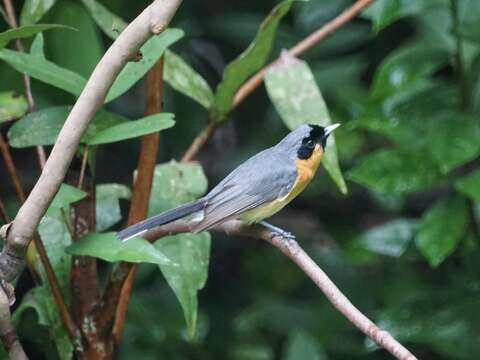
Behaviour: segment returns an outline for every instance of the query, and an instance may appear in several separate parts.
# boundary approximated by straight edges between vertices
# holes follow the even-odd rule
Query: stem
[[[9,146],[0,132],[0,150],[8,172],[15,189],[17,195],[21,203],[25,202],[26,196],[22,186],[20,179],[10,151],[10,147]]]
[[[33,97],[31,86],[31,81],[29,76],[24,73],[23,78],[25,93],[27,100],[29,111],[31,113],[35,111],[35,101]],[[11,0],[3,0],[6,12],[10,27],[14,28],[18,28],[18,25],[13,5]],[[46,155],[43,146],[39,145],[36,148],[37,156],[40,168],[42,170],[46,162]],[[24,48],[21,39],[17,39],[15,42],[18,51],[23,52]]]
[[[459,87],[459,91],[460,105],[462,110],[468,110],[470,106],[470,85],[465,64],[464,52],[463,45],[463,41],[460,26],[460,21],[458,11],[458,0],[450,0],[450,5],[452,20],[453,29],[453,33],[455,37],[456,42],[455,65],[457,73]]]
[[[8,224],[11,221],[9,216],[6,210],[6,208],[0,196],[0,215],[4,220],[4,222]]]
[[[195,159],[203,147],[207,142],[214,132],[217,126],[216,122],[210,122],[209,125],[200,132],[191,144],[183,156],[180,162],[189,162]]]
[[[141,148],[138,164],[138,173],[135,181],[130,210],[128,218],[128,225],[134,224],[146,218],[148,214],[148,209],[159,145],[160,137],[159,132],[142,137]],[[137,269],[137,265],[125,264],[120,264],[121,274],[127,274],[126,278],[123,276],[119,278],[114,273],[112,277],[112,282],[117,282],[121,280],[119,284],[121,291],[119,295],[118,304],[115,310],[115,317],[112,332],[116,344],[120,343],[125,321],[129,300],[131,296],[134,280]],[[149,72],[147,76],[147,88],[146,115],[150,115],[162,112],[163,84],[163,79],[164,57],[162,57]],[[113,295],[106,293],[109,298]]]

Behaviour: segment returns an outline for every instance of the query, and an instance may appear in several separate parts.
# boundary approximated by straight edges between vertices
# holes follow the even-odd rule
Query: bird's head
[[[341,124],[335,124],[325,127],[311,124],[307,124],[299,127],[286,136],[277,146],[283,151],[286,151],[294,158],[305,160],[309,159],[313,154],[324,151],[326,146],[328,137]]]

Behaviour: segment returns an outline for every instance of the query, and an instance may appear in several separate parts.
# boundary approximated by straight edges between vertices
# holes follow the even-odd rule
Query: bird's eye
[[[314,142],[311,138],[307,143],[307,144],[309,147],[313,147],[314,146]]]

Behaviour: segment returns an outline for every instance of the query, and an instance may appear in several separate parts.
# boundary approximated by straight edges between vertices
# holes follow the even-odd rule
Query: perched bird
[[[299,194],[307,186],[314,176],[318,168],[325,149],[328,136],[341,124],[335,124],[327,127],[315,125],[303,125],[291,132],[278,144],[259,153],[249,159],[234,170],[206,195],[199,199],[166,211],[126,228],[118,233],[118,237],[124,241],[141,234],[157,226],[168,223],[187,216],[192,215],[192,222],[191,231],[196,233],[210,228],[223,222],[233,219],[238,219],[250,223],[259,223],[276,233],[285,237],[293,238],[293,235],[275,226],[263,221],[280,210]]]

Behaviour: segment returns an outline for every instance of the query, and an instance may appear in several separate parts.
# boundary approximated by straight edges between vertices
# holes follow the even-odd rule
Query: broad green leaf
[[[412,239],[417,228],[418,222],[410,219],[399,218],[372,228],[360,235],[355,241],[355,245],[359,246],[365,249],[378,254],[394,257],[401,257],[407,249]]]
[[[87,9],[93,19],[105,34],[112,39],[115,40],[118,36],[125,28],[128,24],[122,19],[113,13],[100,3],[95,0],[81,0],[83,4]]]
[[[85,236],[68,247],[66,251],[71,255],[84,256],[89,256],[99,258],[109,262],[115,262],[124,261],[134,263],[150,263],[159,265],[168,264],[172,266],[179,266],[174,263],[164,254],[158,249],[146,240],[139,238],[133,238],[127,241],[123,242],[118,239],[116,231],[106,233],[93,233]]]
[[[416,246],[428,261],[432,267],[436,267],[442,263],[456,248],[461,240],[462,236],[466,234],[468,221],[468,208],[467,203],[462,197],[456,196],[438,202],[425,213],[422,219],[416,239]]]
[[[441,116],[431,123],[431,128],[427,135],[428,149],[443,173],[447,173],[457,167],[477,157],[480,153],[480,126],[478,123],[478,119],[474,117],[470,117],[460,113],[448,113]]]
[[[106,230],[122,219],[121,209],[120,208],[119,199],[130,199],[131,195],[131,190],[125,185],[113,183],[101,184],[96,186],[96,230],[99,232]]]
[[[38,24],[36,25],[28,25],[16,28],[13,28],[3,32],[0,32],[0,49],[6,46],[11,40],[30,37],[39,33],[46,30],[57,28],[70,29],[74,29],[67,26],[56,24]]]
[[[204,195],[207,189],[207,180],[200,164],[191,163],[187,164],[172,161],[165,164],[157,165],[155,169],[149,208],[149,217],[169,209],[195,199]]]
[[[69,360],[73,358],[74,347],[59,315],[58,308],[47,284],[30,289],[24,296],[20,305],[14,312],[12,316],[12,319],[15,324],[20,324],[23,314],[25,313],[30,309],[34,310],[37,315],[39,324],[45,327],[45,330],[49,332],[55,342],[56,347],[58,354],[60,360]]]
[[[79,30],[76,32],[58,31],[50,33],[45,40],[46,51],[50,60],[59,66],[70,70],[88,79],[96,65],[102,57],[105,51],[105,47],[99,30],[87,11],[78,1],[71,2],[67,1],[60,1],[52,8],[47,19],[53,23],[65,24]]]
[[[164,80],[177,91],[191,98],[207,109],[209,109],[213,103],[214,97],[212,90],[205,80],[179,56],[168,50],[165,53],[164,76]]]
[[[216,94],[212,110],[212,116],[216,121],[220,121],[224,120],[230,110],[231,110],[235,93],[242,84],[253,74],[263,66],[269,57],[278,27],[281,19],[287,14],[291,7],[294,0],[284,0],[273,9],[261,25],[254,39],[248,48],[233,61],[227,65],[224,71],[223,78],[216,90]]]
[[[312,73],[308,65],[304,62],[289,56],[286,53],[282,55],[281,62],[270,69],[265,78],[265,84],[270,98],[281,117],[291,131],[302,124],[318,124],[324,126],[332,125],[331,119],[326,105],[322,95],[316,84]],[[321,162],[342,193],[346,194],[348,191],[339,165],[334,133],[328,140],[324,155]]]
[[[197,292],[203,288],[207,280],[210,251],[210,234],[206,232],[198,234],[182,234],[166,237],[161,239],[155,243],[155,247],[169,258],[174,264],[166,264],[160,265],[160,269],[181,304],[184,314],[187,326],[189,337],[194,338],[196,329],[198,305]]]
[[[9,130],[8,135],[9,143],[14,147],[26,147],[40,145],[53,145],[71,109],[71,106],[60,106],[45,109],[29,114],[16,122]],[[126,119],[118,115],[102,110],[100,110],[95,116],[86,131],[82,139],[82,143],[88,143],[98,132],[127,121]]]
[[[448,63],[451,55],[445,50],[435,47],[431,44],[417,41],[410,45],[400,48],[389,55],[381,64],[375,74],[371,93],[374,98],[384,98],[393,94],[398,91],[414,85],[417,82],[432,74],[437,70]]]
[[[376,0],[361,14],[365,18],[371,19],[373,23],[373,31],[378,32],[400,18],[407,16],[414,15],[424,12],[428,12],[430,8],[438,7],[447,1],[443,0],[419,0],[415,1],[405,0]]]
[[[0,59],[6,62],[16,70],[20,72],[25,73],[38,80],[61,89],[74,95],[79,96],[85,85],[86,81],[83,77],[76,73],[67,69],[61,67],[41,57],[31,54],[6,49],[2,49],[0,52]]]
[[[372,153],[363,158],[358,165],[348,172],[348,177],[358,183],[380,192],[394,193],[403,194],[422,190],[437,184],[442,180],[438,169],[427,154],[412,150],[384,149]]]
[[[464,194],[468,196],[476,202],[480,202],[480,171],[479,169],[461,178],[455,182],[455,186],[457,190]]]
[[[286,348],[282,360],[297,360],[301,359],[318,360],[327,360],[327,356],[324,352],[320,350],[320,346],[315,338],[309,334],[303,331],[294,330],[290,333],[287,341]]]
[[[30,49],[30,53],[32,56],[36,56],[45,59],[44,46],[44,38],[42,33],[39,33],[35,38],[31,45]]]
[[[81,190],[76,187],[66,184],[61,184],[60,188],[55,196],[48,209],[46,215],[52,215],[57,211],[66,207],[73,203],[77,202],[81,200],[87,196],[87,193]]]
[[[26,98],[22,95],[12,91],[7,91],[3,92],[0,92],[0,123],[16,119],[22,117],[28,110],[28,104]]]
[[[55,4],[57,0],[25,0],[21,13],[20,18],[20,23],[23,27],[23,25],[29,25],[34,24],[42,18],[45,13]]]
[[[138,137],[172,127],[175,123],[173,119],[173,114],[167,113],[161,113],[159,114],[151,115],[144,118],[119,124],[108,128],[102,131],[97,132],[94,136],[89,139],[88,144],[91,145],[97,145],[121,141]]]
[[[142,57],[140,61],[134,62],[129,62],[124,68],[114,82],[106,98],[106,102],[111,101],[123,94],[142,78],[164,53],[167,48],[182,37],[183,37],[183,31],[178,29],[167,29],[159,35],[151,37],[142,47],[141,50]]]

